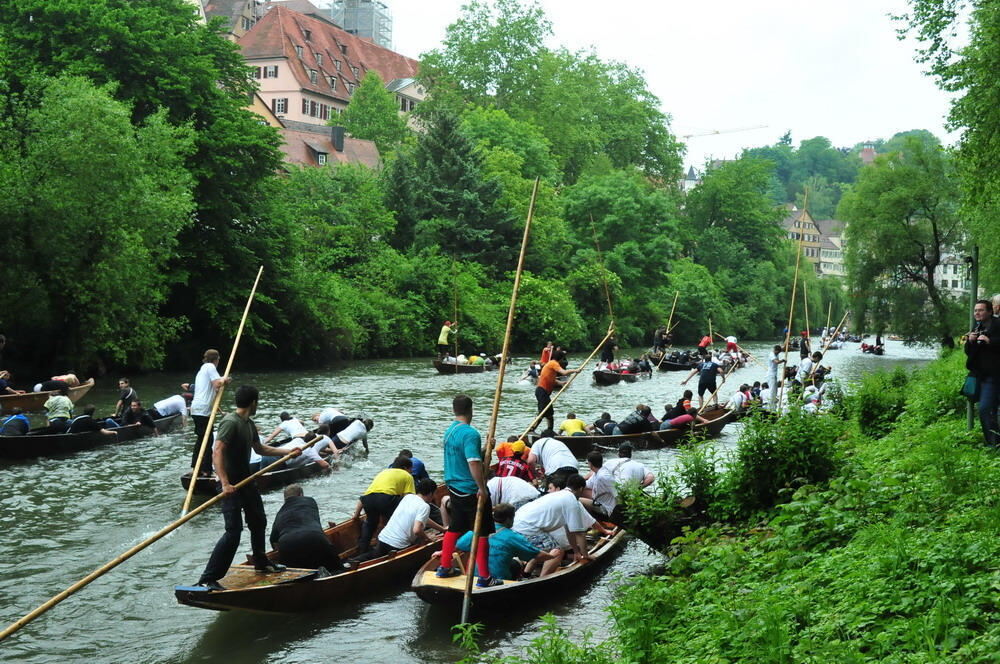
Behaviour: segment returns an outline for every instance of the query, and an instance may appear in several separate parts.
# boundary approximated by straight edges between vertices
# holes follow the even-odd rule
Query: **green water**
[[[172,586],[195,582],[222,528],[221,514],[212,509],[98,580],[0,644],[0,662],[200,662],[205,661],[310,663],[337,660],[376,662],[452,662],[463,654],[451,644],[450,626],[459,616],[424,604],[401,583],[399,588],[308,615],[274,616],[210,612],[176,604]],[[184,497],[178,478],[188,467],[194,431],[190,424],[185,430],[120,446],[109,446],[65,457],[0,463],[0,619],[4,626],[177,518]],[[236,383],[254,383],[261,389],[261,407],[256,419],[263,433],[275,427],[278,413],[285,409],[305,418],[328,404],[350,412],[364,411],[377,422],[370,436],[371,455],[329,475],[304,481],[305,492],[318,500],[324,520],[340,521],[350,515],[356,497],[401,448],[409,448],[425,462],[432,477],[441,478],[440,435],[450,421],[450,401],[456,393],[465,392],[476,400],[475,424],[485,430],[497,374],[438,376],[427,360],[364,361],[326,371],[252,374],[233,372]],[[592,629],[598,636],[607,632],[606,608],[616,584],[655,570],[662,561],[634,540],[604,573],[574,595],[534,606],[510,607],[505,616],[491,618],[483,645],[508,651],[522,647],[534,636],[544,612],[555,612],[560,623],[573,630]],[[642,401],[657,411],[680,396],[682,373],[660,373],[650,380],[601,388],[582,375],[556,405],[557,423],[569,409],[590,422],[605,409],[618,419]],[[932,358],[934,353],[887,341],[886,357],[863,356],[854,346],[827,354],[836,378],[848,383],[866,372],[897,365],[916,366]],[[498,437],[521,432],[534,414],[533,386],[516,381],[527,362],[523,357],[512,364],[499,417]],[[194,362],[190,373],[138,376],[133,384],[147,403],[177,393],[179,383],[190,380],[198,364]],[[84,401],[97,404],[99,412],[113,408],[117,395],[115,376],[102,380]],[[660,472],[671,472],[675,450],[640,452],[637,457]],[[732,383],[763,379],[765,370],[753,364],[733,375]],[[272,517],[282,502],[280,491],[264,495],[266,513]],[[734,445],[739,424],[728,426],[719,445]],[[768,344],[748,344],[748,349],[764,357]],[[238,558],[250,549],[246,534]]]

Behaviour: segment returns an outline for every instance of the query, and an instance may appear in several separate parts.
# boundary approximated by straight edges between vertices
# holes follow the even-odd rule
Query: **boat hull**
[[[153,429],[136,424],[113,429],[111,434],[104,434],[99,431],[95,432],[13,436],[0,436],[0,458],[23,459],[65,454],[69,454],[107,444],[130,442],[153,434]],[[172,429],[182,417],[178,414],[155,420],[157,433],[164,433]]]
[[[465,374],[482,373],[487,372],[486,365],[462,365],[446,363],[436,360],[432,364],[439,374],[449,375],[454,374]]]
[[[40,411],[44,409],[44,405],[50,396],[56,395],[59,391],[48,391],[46,392],[30,392],[23,394],[0,396],[0,413],[8,413],[15,408],[21,408],[24,412]],[[75,403],[84,396],[94,387],[95,382],[92,377],[80,385],[69,389],[68,397]]]

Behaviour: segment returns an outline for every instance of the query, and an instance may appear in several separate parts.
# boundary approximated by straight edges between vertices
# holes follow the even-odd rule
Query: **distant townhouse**
[[[250,30],[262,16],[264,12],[264,0],[204,0],[203,13],[209,19],[221,18],[224,26],[231,40],[236,41]]]
[[[803,257],[812,264],[817,274],[822,277],[846,277],[843,256],[843,222],[836,220],[814,220],[806,208],[801,210],[790,204],[790,214],[782,222],[786,237],[802,247]]]
[[[945,254],[942,258],[934,273],[934,283],[940,290],[953,297],[960,298],[967,297],[971,289],[971,282],[969,274],[969,266],[963,258],[954,254]]]
[[[332,164],[360,164],[373,168],[379,167],[380,155],[373,141],[354,138],[346,134],[345,129],[339,126],[326,126],[292,121],[285,119],[283,125],[279,130],[284,142],[281,149],[285,156],[284,161],[288,164],[317,167]]]
[[[344,110],[367,71],[375,71],[396,96],[401,112],[408,111],[425,98],[425,90],[415,81],[419,62],[344,31],[319,13],[306,14],[291,9],[283,3],[271,3],[262,18],[238,41],[260,87],[259,94],[279,118],[296,122],[324,125]]]

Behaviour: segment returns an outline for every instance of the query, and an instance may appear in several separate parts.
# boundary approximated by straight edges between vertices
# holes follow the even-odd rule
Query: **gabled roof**
[[[805,208],[800,210],[795,210],[788,216],[782,220],[782,226],[787,230],[793,228],[795,221],[810,223],[814,226],[817,226],[817,232],[820,233],[817,224],[810,214]]]
[[[297,12],[282,5],[276,5],[239,40],[245,58],[249,60],[277,58],[286,58],[299,85],[306,90],[347,101],[349,97],[347,84],[359,85],[368,70],[376,71],[384,82],[416,77],[419,62],[353,35],[323,19]],[[309,75],[310,69],[318,72],[317,83],[311,83]],[[330,84],[329,77],[340,79],[335,91]],[[297,56],[296,46],[302,47],[302,57]],[[322,55],[322,65],[317,62],[316,53]],[[339,60],[342,64],[339,72],[334,62]],[[352,67],[358,70],[355,76]]]
[[[218,16],[226,19],[226,25],[230,30],[236,22],[237,17],[242,15],[246,4],[246,0],[209,0],[204,3],[203,7],[206,17],[211,18]]]
[[[816,220],[815,222],[820,231],[821,235],[826,236],[836,235],[838,236],[843,233],[844,226],[844,222],[833,219],[829,219],[825,220]]]
[[[829,236],[821,236],[821,240],[820,244],[822,249],[835,250],[841,250],[841,247],[836,244],[831,240]]]
[[[380,155],[373,141],[358,139],[349,136],[345,136],[343,152],[336,150],[332,138],[331,127],[295,122],[286,122],[289,126],[278,130],[285,142],[281,147],[286,163],[308,166],[319,166],[318,155],[321,153],[326,155],[327,163],[361,164],[376,169],[380,163]]]

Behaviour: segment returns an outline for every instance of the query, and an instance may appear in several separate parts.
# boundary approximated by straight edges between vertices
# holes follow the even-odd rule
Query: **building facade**
[[[802,248],[803,257],[812,264],[817,274],[822,277],[845,277],[843,235],[844,223],[837,220],[815,220],[806,209],[799,210],[792,204],[789,215],[781,222],[787,238]]]
[[[333,0],[330,9],[330,14],[332,21],[349,33],[370,41],[387,49],[392,49],[392,19],[391,12],[386,4],[377,0]]]
[[[259,94],[279,118],[300,122],[324,125],[345,109],[358,85],[368,71],[376,72],[396,96],[401,105],[406,104],[408,111],[425,97],[424,90],[415,80],[418,68],[418,62],[345,31],[320,15],[297,12],[274,2],[265,14],[239,42],[248,65],[252,67],[259,86]]]

